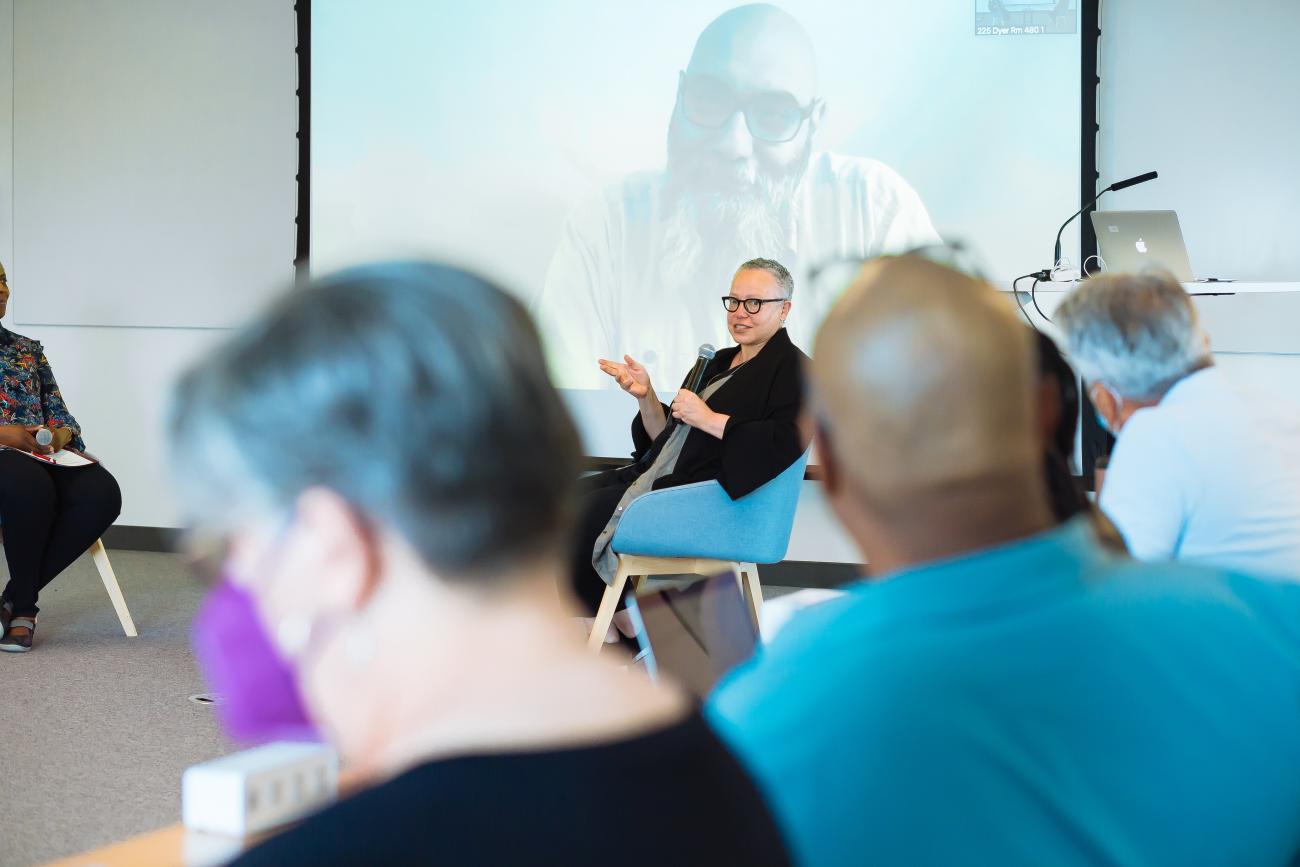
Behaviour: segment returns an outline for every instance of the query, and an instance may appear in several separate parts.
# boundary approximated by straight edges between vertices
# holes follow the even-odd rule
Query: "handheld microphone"
[[[693,393],[698,394],[702,385],[706,368],[716,355],[716,347],[706,343],[699,347],[697,360],[687,377],[685,388]],[[658,454],[658,449],[649,447],[641,457],[623,469],[639,467]],[[666,437],[677,425],[678,420],[669,413],[665,426],[655,441],[665,441]]]
[[[54,438],[52,432],[47,428],[40,428],[35,433],[35,440],[37,444],[44,447],[52,444]]]
[[[1062,252],[1062,246],[1061,237],[1065,228],[1077,217],[1097,202],[1106,192],[1122,190],[1158,178],[1158,172],[1150,171],[1112,184],[1099,192],[1096,197],[1070,216],[1062,225],[1058,231],[1056,238],[1052,263],[1053,270],[1060,263]]]
[[[705,343],[699,347],[696,363],[688,375],[684,388],[689,391],[698,394],[703,382],[705,370],[716,354],[716,349],[710,344]],[[662,436],[674,429],[678,422],[676,418],[669,414]]]
[[[703,382],[705,370],[716,354],[715,346],[706,343],[699,347],[697,360],[687,379],[687,390],[698,394]]]

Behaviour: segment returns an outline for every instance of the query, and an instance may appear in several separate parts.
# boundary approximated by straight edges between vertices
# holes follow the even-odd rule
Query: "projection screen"
[[[807,352],[818,324],[843,286],[844,262],[929,244],[961,242],[981,269],[998,284],[1050,265],[1050,240],[1062,219],[1078,207],[1080,162],[1080,41],[1077,2],[1002,3],[997,0],[930,0],[924,3],[805,0],[735,7],[725,2],[600,3],[594,0],[445,2],[315,0],[312,7],[311,270],[315,275],[361,261],[398,256],[437,257],[481,271],[520,295],[538,319],[555,379],[578,417],[589,455],[625,455],[634,405],[597,367],[597,359],[631,356],[644,363],[661,395],[674,393],[701,344],[730,345],[721,298],[738,264],[755,256],[776,259],[795,275],[789,334]],[[1077,264],[1078,232],[1067,232],[1066,256]]]

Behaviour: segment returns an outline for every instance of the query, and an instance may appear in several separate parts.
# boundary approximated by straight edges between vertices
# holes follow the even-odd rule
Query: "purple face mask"
[[[277,740],[316,741],[323,740],[305,712],[295,672],[282,658],[264,631],[250,595],[227,579],[222,579],[204,600],[195,618],[192,629],[192,646],[208,687],[220,698],[215,708],[225,730],[232,739],[247,744],[258,744]]]

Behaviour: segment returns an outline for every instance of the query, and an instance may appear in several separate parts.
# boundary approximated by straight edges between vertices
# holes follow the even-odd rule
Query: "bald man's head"
[[[812,43],[805,29],[785,11],[768,4],[752,4],[729,10],[712,21],[700,34],[686,69],[678,74],[678,94],[668,129],[663,256],[665,274],[674,282],[708,282],[724,263],[761,256],[778,260],[792,256],[797,192],[811,164],[815,138],[826,104],[817,97],[816,67]]]
[[[790,93],[802,104],[809,104],[816,96],[816,64],[812,41],[800,23],[785,11],[771,4],[751,4],[728,10],[712,21],[697,39],[687,70],[688,74],[711,76],[731,83],[743,91],[782,91]]]
[[[936,497],[1038,473],[1040,450],[1034,427],[1035,363],[1030,335],[1006,303],[987,284],[917,256],[887,257],[868,264],[829,314],[816,339],[812,367],[814,408],[837,472],[850,495],[872,510],[907,512],[909,506]]]

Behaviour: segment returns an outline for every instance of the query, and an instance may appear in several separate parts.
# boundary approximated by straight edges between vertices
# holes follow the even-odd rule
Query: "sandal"
[[[0,641],[0,651],[15,653],[28,652],[32,647],[36,622],[35,617],[14,617],[9,622],[3,637]]]

